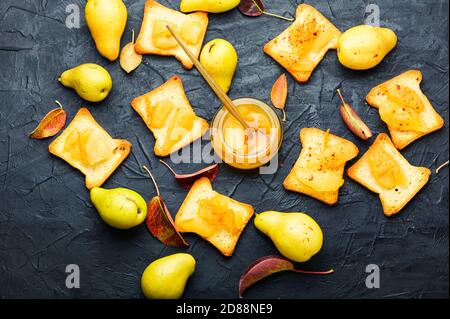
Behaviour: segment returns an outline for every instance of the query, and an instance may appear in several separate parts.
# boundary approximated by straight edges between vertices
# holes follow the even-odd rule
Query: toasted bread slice
[[[88,109],[81,108],[67,128],[49,145],[49,152],[61,158],[82,172],[86,177],[86,187],[89,189],[96,187],[100,187],[125,159],[129,154],[131,149],[131,145],[127,140],[113,139],[94,119]]]
[[[424,186],[428,181],[431,173],[428,168],[412,166],[401,154],[395,147],[387,134],[381,133],[377,138],[373,144],[369,149],[348,171],[348,175],[353,179],[375,193],[379,194],[385,215],[390,216],[399,212]]]
[[[208,26],[208,14],[204,12],[197,12],[190,14],[184,14],[180,12],[166,7],[153,0],[147,0],[145,4],[144,17],[139,35],[135,44],[135,52],[142,54],[153,54],[167,56],[173,56],[182,63],[186,69],[192,69],[193,64],[182,48],[177,43],[165,26],[170,25],[184,41],[193,54],[198,58]]]
[[[176,216],[175,221],[176,228],[181,232],[189,232],[196,233],[216,247],[224,256],[232,256],[239,238],[246,225],[254,213],[254,208],[250,205],[242,203],[220,194],[214,191],[208,178],[204,177],[197,180],[192,187],[180,208]]]
[[[367,102],[372,106],[380,110],[380,114],[383,120],[388,126],[392,140],[397,149],[401,150],[417,139],[443,127],[444,121],[441,116],[437,113],[427,98],[422,92],[420,86],[422,79],[422,73],[417,70],[410,70],[392,79],[377,86],[370,91],[366,98]],[[389,112],[396,115],[391,118],[385,116]]]
[[[303,128],[300,133],[300,137],[302,148],[300,155],[292,170],[283,182],[285,189],[308,195],[330,205],[337,203],[339,191],[344,182],[343,177],[344,169],[346,162],[356,157],[359,152],[358,148],[351,142],[347,140],[316,128]]]
[[[341,32],[326,18],[318,11],[310,5],[304,4],[300,4],[297,9],[295,22],[278,36],[265,45],[264,52],[270,56],[279,63],[299,82],[307,82],[316,67],[330,49],[336,49]]]
[[[167,156],[189,144],[204,135],[209,128],[209,123],[195,114],[185,94],[184,88],[180,77],[174,76],[165,83],[154,90],[134,99],[131,103],[132,107],[142,118],[148,127],[154,135],[156,140],[154,150],[155,154],[162,157]]]

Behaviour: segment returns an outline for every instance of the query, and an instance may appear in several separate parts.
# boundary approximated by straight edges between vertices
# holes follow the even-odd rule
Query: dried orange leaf
[[[136,69],[142,62],[142,55],[137,53],[136,52],[134,48],[134,30],[132,30],[132,41],[123,47],[123,48],[120,55],[120,64],[122,68],[125,72],[130,73]]]
[[[373,135],[369,127],[368,127],[354,110],[351,105],[347,104],[344,99],[339,89],[337,91],[342,102],[340,109],[340,113],[344,122],[353,134],[364,140],[368,140]]]
[[[45,117],[41,121],[37,127],[30,133],[30,138],[37,139],[42,139],[56,135],[65,125],[67,117],[67,115],[62,106],[60,102],[55,101],[59,106],[59,108],[54,109],[47,113]]]
[[[288,92],[288,89],[287,78],[285,74],[282,74],[276,81],[273,86],[272,88],[271,95],[272,104],[277,108],[283,111],[283,121],[287,120],[286,119],[286,114],[284,110],[286,104]]]

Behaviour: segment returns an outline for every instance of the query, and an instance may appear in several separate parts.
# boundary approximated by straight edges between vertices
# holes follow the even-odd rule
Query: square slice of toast
[[[326,18],[317,10],[311,6],[306,4],[300,4],[296,11],[296,21],[278,36],[265,45],[264,52],[270,56],[285,68],[297,81],[302,83],[308,81],[313,71],[330,49],[336,49],[341,32]]]
[[[49,146],[49,152],[61,158],[80,171],[86,176],[86,186],[89,190],[95,187],[100,187],[125,159],[129,155],[131,148],[131,144],[126,140],[112,138],[95,120],[87,108],[81,108],[72,121],[62,133]]]
[[[429,169],[424,167],[416,167],[411,165],[394,146],[388,135],[381,133],[377,138],[373,144],[365,154],[352,166],[348,169],[348,176],[364,186],[373,192],[379,194],[385,215],[390,216],[397,214],[424,186],[428,181],[431,173]]]
[[[198,58],[200,53],[208,25],[208,14],[204,12],[197,12],[189,14],[185,14],[175,10],[166,7],[153,0],[147,0],[145,4],[144,16],[141,29],[135,44],[135,51],[140,54],[153,54],[167,56],[173,56],[182,63],[183,67],[187,69],[192,69],[193,64],[189,58],[166,27],[168,24],[182,38],[184,42],[194,55]]]
[[[196,233],[216,247],[224,256],[232,256],[239,238],[246,225],[253,215],[255,211],[251,205],[242,203],[220,194],[214,191],[208,178],[204,177],[199,179],[195,182],[181,206],[176,216],[175,221],[176,228],[181,232],[187,232]]]
[[[337,203],[338,199],[339,189],[343,186],[344,182],[343,175],[346,162],[356,157],[359,152],[358,148],[351,142],[347,140],[316,128],[303,128],[300,133],[300,137],[302,148],[300,155],[292,170],[283,182],[285,189],[307,195],[317,199],[329,205]]]
[[[422,79],[422,73],[417,70],[410,70],[398,76],[373,88],[366,97],[367,102],[372,106],[379,109],[381,118],[388,126],[392,140],[397,149],[403,149],[414,141],[443,127],[444,121],[440,115],[435,110],[427,98],[422,92],[420,86]],[[395,114],[395,116],[390,117],[389,114]]]
[[[131,106],[142,118],[147,126],[154,135],[156,140],[154,149],[155,155],[163,157],[177,151],[201,137],[209,130],[209,123],[195,114],[185,94],[184,88],[180,77],[174,76],[162,85],[154,90],[136,98],[131,102]]]

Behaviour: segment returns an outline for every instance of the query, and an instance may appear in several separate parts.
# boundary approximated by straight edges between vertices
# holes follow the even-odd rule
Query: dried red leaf
[[[149,175],[153,182],[157,192],[157,196],[153,197],[148,206],[148,210],[146,222],[147,227],[154,237],[161,241],[164,245],[183,248],[184,247],[188,247],[189,245],[178,231],[175,226],[173,219],[161,195],[156,181],[150,171],[145,165],[143,168]]]
[[[288,21],[293,22],[295,19],[282,16],[272,13],[265,11],[263,2],[260,0],[241,0],[241,1],[238,7],[239,11],[246,16],[255,17],[261,16],[263,14],[281,19]]]
[[[164,244],[168,246],[179,247],[188,247],[189,245],[184,239],[181,235],[176,229],[173,219],[162,197],[160,196],[156,196],[149,202],[146,224],[150,232]]]
[[[282,74],[275,82],[272,88],[271,95],[272,104],[277,108],[283,111],[283,121],[287,120],[286,119],[286,114],[284,109],[286,104],[288,93],[288,86],[286,74]]]
[[[309,271],[299,270],[295,269],[294,264],[288,260],[277,256],[267,256],[259,259],[250,265],[242,275],[239,282],[239,296],[241,299],[245,290],[255,283],[273,274],[284,271],[293,271],[299,273],[315,275],[326,275],[334,273],[334,270],[331,270],[323,272]]]
[[[59,101],[55,101],[59,106],[59,108],[54,109],[47,113],[36,128],[29,134],[30,138],[37,139],[42,139],[54,136],[64,127],[67,119],[67,115]]]
[[[260,16],[262,15],[264,10],[264,6],[261,0],[241,0],[241,1],[238,7],[239,11],[243,14],[247,16],[255,17]]]
[[[166,166],[173,174],[176,180],[184,187],[188,189],[195,183],[195,181],[202,177],[207,177],[212,183],[218,174],[218,164],[216,164],[212,165],[190,174],[177,174],[168,164],[161,160],[159,161]]]
[[[373,135],[370,129],[359,116],[352,107],[352,106],[346,103],[339,89],[337,91],[342,102],[342,104],[340,107],[340,113],[342,118],[344,122],[353,134],[364,140],[367,140],[373,136]]]

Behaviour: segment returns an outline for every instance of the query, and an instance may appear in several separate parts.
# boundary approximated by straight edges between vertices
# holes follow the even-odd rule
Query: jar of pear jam
[[[274,109],[265,103],[252,98],[241,98],[233,101],[247,124],[251,127],[250,132],[247,132],[237,120],[222,106],[213,118],[211,129],[211,141],[215,152],[224,162],[236,168],[246,170],[255,169],[268,163],[277,154],[282,143],[283,133],[281,121]]]

